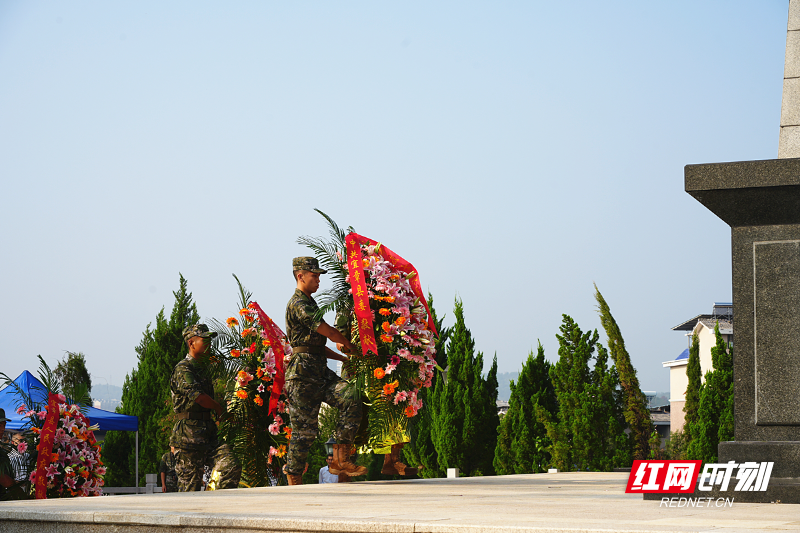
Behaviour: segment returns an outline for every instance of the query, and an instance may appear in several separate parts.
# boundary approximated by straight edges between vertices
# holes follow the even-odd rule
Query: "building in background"
[[[670,376],[670,432],[682,431],[684,426],[684,415],[685,395],[688,385],[687,367],[692,338],[695,332],[698,336],[702,381],[707,372],[713,369],[711,354],[711,348],[715,346],[716,342],[714,331],[715,326],[718,322],[721,335],[727,343],[733,345],[733,305],[729,303],[715,303],[711,314],[701,314],[672,328],[675,331],[684,331],[687,338],[687,348],[673,360],[662,363],[663,367],[669,368]]]

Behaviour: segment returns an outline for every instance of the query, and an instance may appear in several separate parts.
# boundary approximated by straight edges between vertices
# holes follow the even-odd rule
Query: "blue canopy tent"
[[[91,406],[83,413],[89,418],[91,424],[99,425],[99,431],[103,432],[112,430],[117,431],[136,431],[136,484],[138,488],[138,417],[105,411]],[[6,417],[10,419],[6,424],[6,428],[12,430],[21,430],[25,423],[25,418],[16,411],[23,401],[14,386],[8,386],[0,391],[0,408],[5,409]],[[15,379],[14,383],[23,391],[30,396],[33,401],[41,404],[43,408],[47,405],[47,389],[39,380],[26,370]]]

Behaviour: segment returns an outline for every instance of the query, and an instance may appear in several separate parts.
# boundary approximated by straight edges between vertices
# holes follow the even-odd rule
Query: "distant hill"
[[[505,373],[498,373],[497,377],[498,381],[498,400],[504,401],[508,401],[510,397],[511,392],[510,385],[510,381],[518,379],[519,372],[507,372]]]
[[[498,400],[503,401],[509,401],[511,393],[510,383],[512,380],[517,381],[520,372],[508,372],[506,373],[499,373],[497,377],[498,379]],[[659,392],[650,405],[654,407],[666,405],[669,405],[669,392]]]
[[[121,401],[122,395],[122,388],[117,386],[104,384],[93,384],[93,385],[90,395],[95,403],[99,402],[99,405],[95,405],[95,406],[107,411],[114,411]]]
[[[104,384],[94,384],[91,391],[90,396],[95,400],[111,400],[113,399],[120,400],[122,396],[122,388],[117,386]]]

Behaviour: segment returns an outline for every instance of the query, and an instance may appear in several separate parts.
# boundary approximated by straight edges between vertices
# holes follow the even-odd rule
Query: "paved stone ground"
[[[626,495],[624,490],[628,475],[624,473],[560,473],[472,478],[400,481],[245,489],[200,493],[139,495],[0,503],[0,532],[115,532],[136,533],[148,531],[177,533],[206,531],[357,532],[437,533],[610,532],[711,532],[800,531],[800,505],[734,503],[730,508],[668,508],[655,501],[643,501],[641,495]]]

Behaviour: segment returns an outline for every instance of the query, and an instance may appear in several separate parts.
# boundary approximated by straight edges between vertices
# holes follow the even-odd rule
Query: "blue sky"
[[[273,2],[0,2],[0,251],[0,319],[9,330],[0,353],[0,369],[12,376],[35,367],[37,353],[53,364],[66,350],[84,352],[95,383],[121,384],[136,362],[134,348],[162,305],[170,311],[180,272],[187,278],[202,317],[223,319],[236,312],[235,272],[263,307],[280,324],[292,290],[290,258],[308,253],[295,241],[299,235],[324,235],[327,229],[315,207],[400,253],[418,267],[422,283],[451,323],[453,298],[460,297],[478,349],[498,357],[500,372],[515,372],[540,339],[550,359],[558,357],[556,335],[564,312],[586,329],[601,328],[592,295],[595,281],[611,306],[645,389],[668,391],[668,371],[660,365],[685,349],[687,339],[669,328],[731,298],[730,229],[682,190],[685,164],[776,158],[777,152],[788,0],[669,2]]]

